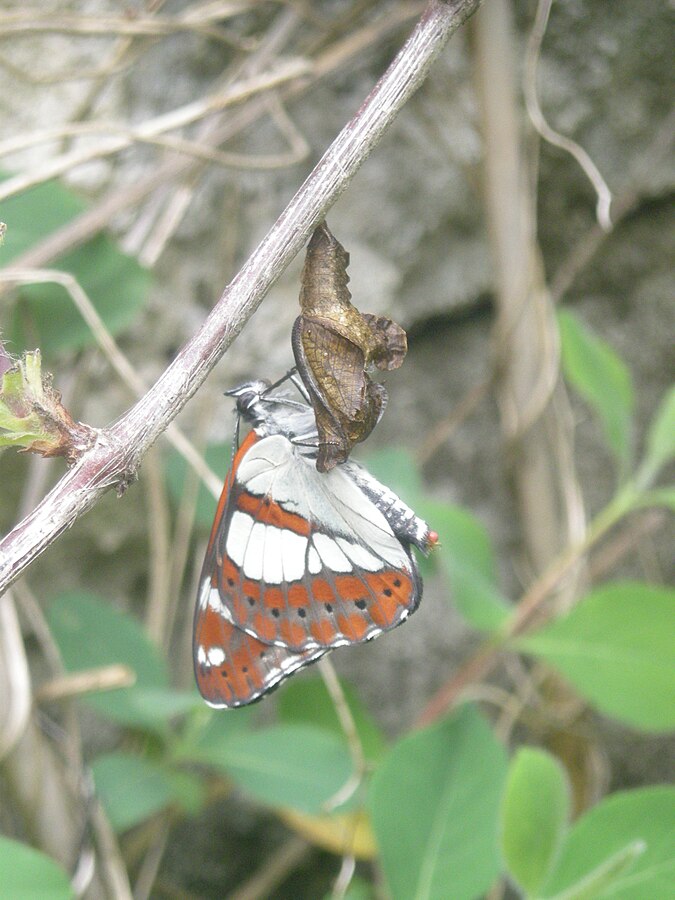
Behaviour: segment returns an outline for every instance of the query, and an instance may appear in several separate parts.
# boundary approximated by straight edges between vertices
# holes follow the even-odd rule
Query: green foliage
[[[187,463],[182,455],[173,449],[168,455],[165,470],[169,494],[176,505],[180,503],[183,493],[187,468]],[[216,510],[217,501],[203,483],[199,484],[195,515],[196,526],[206,532],[210,530]],[[230,443],[209,445],[204,454],[206,462],[213,471],[222,475],[223,481],[230,463],[232,455]]]
[[[440,537],[439,546],[435,552],[448,576],[452,602],[471,625],[482,630],[497,630],[505,623],[510,608],[496,585],[494,556],[491,543],[486,531],[474,516],[459,507],[431,501],[424,501],[419,510],[434,527]]]
[[[516,646],[545,660],[558,669],[582,695],[602,711],[638,728],[659,731],[675,728],[675,667],[673,663],[673,636],[675,632],[675,591],[638,583],[617,583],[603,586],[586,596],[569,614],[531,635],[517,640]]]
[[[528,893],[537,893],[556,861],[567,826],[570,802],[569,791],[564,771],[556,759],[545,751],[524,746],[517,752],[510,765],[501,814],[501,838],[502,852],[509,874]]]
[[[177,796],[170,778],[160,765],[153,760],[129,753],[117,752],[98,757],[92,766],[96,788],[103,802],[112,825],[118,831],[123,831],[136,825],[168,806]]]
[[[616,793],[606,798],[580,818],[570,830],[564,841],[556,867],[544,887],[543,896],[563,900],[588,900],[595,898],[611,898],[615,900],[671,900],[675,881],[675,787],[660,786]]]
[[[279,717],[283,723],[303,723],[317,726],[330,731],[343,739],[344,733],[334,706],[322,678],[318,677],[306,677],[299,680],[290,682],[281,693],[279,700]],[[371,715],[361,702],[352,686],[343,682],[342,689],[355,724],[365,757],[370,762],[377,762],[384,756],[387,746],[383,733]]]
[[[633,406],[633,390],[631,376],[625,364],[609,345],[595,335],[568,310],[559,312],[558,317],[562,346],[562,361],[566,377],[593,409],[600,419],[606,439],[623,473],[630,457],[631,447],[631,418]]]
[[[154,709],[149,720],[143,715],[149,704],[143,702],[143,691],[148,689],[170,693],[167,665],[136,621],[97,596],[82,592],[61,594],[55,599],[48,612],[48,620],[68,671],[73,672],[114,664],[128,665],[137,677],[133,686],[88,696],[86,702],[102,714],[122,724],[132,725],[155,724],[158,710]]]
[[[382,866],[394,900],[423,899],[470,900],[488,889],[500,872],[497,832],[498,807],[506,773],[505,753],[485,721],[472,707],[464,707],[453,716],[427,729],[410,734],[398,742],[374,775],[370,797],[372,822],[380,849]]]
[[[646,453],[644,463],[644,480],[651,480],[663,466],[675,457],[675,387],[670,389],[664,398],[652,422],[647,438]]]
[[[343,786],[350,776],[352,765],[345,743],[337,736],[321,728],[303,724],[273,726],[257,731],[243,731],[219,741],[213,740],[193,750],[192,759],[219,769],[254,798],[267,805],[278,807],[288,806],[303,812],[319,813],[324,803]]]
[[[129,325],[145,302],[150,282],[150,274],[133,259],[122,253],[110,237],[100,234],[57,260],[54,267],[70,273],[76,278],[89,297],[110,332],[116,334]],[[22,287],[19,292],[19,302],[6,335],[18,347],[39,346],[46,355],[66,350],[80,349],[93,343],[92,333],[63,287],[53,284],[41,284]],[[3,215],[8,227],[1,258],[2,263],[8,263],[84,211],[86,205],[70,190],[55,181],[40,185],[3,201]]]
[[[48,856],[23,843],[0,836],[0,896],[9,900],[68,900],[75,897],[67,874],[60,865]]]

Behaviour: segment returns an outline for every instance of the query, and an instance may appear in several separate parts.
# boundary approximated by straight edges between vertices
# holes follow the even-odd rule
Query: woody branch
[[[257,248],[227,288],[199,331],[184,347],[150,390],[115,424],[98,432],[94,443],[41,503],[0,542],[0,593],[66,529],[112,487],[120,489],[133,478],[143,456],[196,391],[253,314],[272,285],[304,245],[312,230],[349,184],[354,175],[388,129],[403,106],[421,84],[435,58],[456,29],[480,6],[480,0],[432,0],[399,53],[352,119],[344,127]]]

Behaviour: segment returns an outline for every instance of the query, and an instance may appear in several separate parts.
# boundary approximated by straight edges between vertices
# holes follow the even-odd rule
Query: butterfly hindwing
[[[214,608],[212,593],[207,591],[206,602],[198,608],[194,636],[194,666],[198,689],[206,701],[214,707],[232,708],[248,704],[258,699],[278,685],[287,676],[321,657],[324,651],[315,650],[297,654],[282,647],[266,644],[233,625],[225,616],[222,609]]]

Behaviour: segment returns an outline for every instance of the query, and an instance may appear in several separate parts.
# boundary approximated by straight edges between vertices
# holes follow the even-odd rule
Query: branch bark
[[[0,542],[0,593],[15,580],[40,553],[114,485],[120,491],[134,478],[143,455],[196,391],[257,308],[268,290],[303,246],[312,230],[349,184],[354,175],[392,123],[399,111],[422,83],[432,63],[452,34],[480,6],[480,0],[432,0],[401,50],[350,122],[344,127],[253,254],[227,288],[206,321],[154,385],[118,422],[98,433],[96,443],[61,480],[42,502]]]

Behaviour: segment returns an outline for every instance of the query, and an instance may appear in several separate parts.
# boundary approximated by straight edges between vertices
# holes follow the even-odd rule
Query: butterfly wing
[[[292,673],[320,658],[326,652],[316,648],[298,654],[286,648],[265,643],[234,625],[229,609],[221,603],[218,584],[227,583],[227,576],[222,573],[229,571],[229,561],[219,554],[218,545],[224,522],[228,520],[232,486],[235,482],[239,464],[259,437],[252,431],[236,454],[223,489],[211,534],[200,581],[200,591],[195,614],[193,637],[193,657],[196,680],[200,693],[210,705],[219,708],[233,708],[249,704],[259,699]]]
[[[220,610],[216,610],[208,601],[197,613],[194,636],[194,664],[197,686],[203,698],[212,706],[219,708],[233,708],[249,704],[259,699],[295,671],[317,660],[325,651],[316,650],[299,653],[294,653],[282,647],[266,644],[233,625]]]
[[[349,468],[339,467],[326,474],[318,474],[311,459],[305,458],[285,436],[276,434],[252,441],[237,465],[228,490],[228,500],[211,543],[218,562],[217,583],[211,584],[214,606],[217,600],[227,611],[232,624],[258,640],[301,654],[368,640],[401,623],[418,605],[422,586],[409,547],[409,537],[400,538],[377,504],[376,492],[367,493],[358,484]],[[428,529],[399,499],[395,499],[428,533]]]

